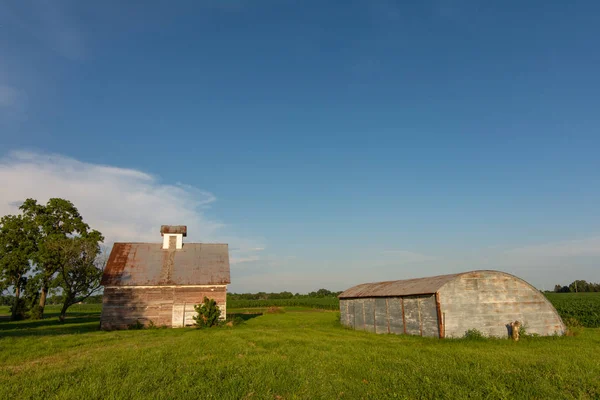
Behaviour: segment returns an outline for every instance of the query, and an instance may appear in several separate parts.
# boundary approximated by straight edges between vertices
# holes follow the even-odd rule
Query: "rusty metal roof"
[[[187,226],[183,225],[162,225],[161,228],[161,237],[165,234],[183,234],[183,237],[187,237]]]
[[[457,274],[441,275],[437,276],[411,279],[361,284],[350,288],[345,291],[337,297],[341,298],[382,297],[418,295],[423,294],[431,294],[436,292],[446,283],[465,273],[459,273]]]
[[[150,286],[173,285],[217,285],[230,283],[230,270],[228,244],[216,244],[184,243],[182,249],[175,250],[163,249],[161,243],[115,243],[113,247],[105,269],[101,284],[107,286]]]

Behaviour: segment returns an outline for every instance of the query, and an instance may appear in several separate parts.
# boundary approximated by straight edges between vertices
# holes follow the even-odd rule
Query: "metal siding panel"
[[[387,310],[386,298],[376,298],[375,301],[375,329],[376,333],[389,333],[388,327]]]
[[[348,306],[346,300],[340,300],[339,304],[340,306],[340,323],[345,326],[348,326],[348,319],[347,310]]]
[[[355,315],[354,322],[355,322],[354,326],[356,330],[365,330],[364,321],[363,299],[357,299],[355,300],[354,301],[354,317]]]
[[[349,328],[350,327],[355,328],[355,300],[347,300],[348,308],[347,314],[348,313],[347,319]]]
[[[404,332],[401,298],[397,297],[391,297],[387,299],[388,303],[388,316],[390,328],[390,333],[399,334],[403,334]]]
[[[363,305],[364,309],[365,320],[364,322],[365,326],[365,330],[369,332],[375,332],[375,299],[364,299]]]
[[[406,329],[406,333],[413,335],[421,335],[421,330],[420,317],[418,297],[404,297],[404,306]]]
[[[422,336],[439,337],[439,328],[437,308],[436,304],[435,295],[430,296],[425,296],[421,297],[420,304],[421,314]]]

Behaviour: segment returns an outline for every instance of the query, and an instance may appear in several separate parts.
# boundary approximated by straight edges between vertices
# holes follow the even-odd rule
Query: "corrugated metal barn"
[[[101,329],[124,329],[138,321],[146,325],[151,322],[158,326],[180,327],[194,324],[193,318],[195,314],[194,305],[200,304],[205,296],[216,300],[224,319],[226,312],[226,300],[227,286],[230,282],[230,270],[228,244],[183,243],[183,237],[187,236],[187,226],[161,226],[162,243],[115,243],[106,266],[102,280],[104,288]]]
[[[454,274],[414,279],[363,284],[350,288],[339,295],[340,300],[341,322],[345,325],[355,329],[378,333],[406,334],[437,337],[462,337],[469,329],[476,329],[488,336],[507,337],[509,333],[509,323],[519,320],[526,328],[528,333],[543,335],[564,334],[565,327],[559,315],[551,304],[541,292],[523,280],[512,275],[498,271],[483,270]]]

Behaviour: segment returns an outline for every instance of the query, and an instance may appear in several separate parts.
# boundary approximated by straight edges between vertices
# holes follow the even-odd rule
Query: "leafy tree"
[[[30,271],[31,267],[30,259],[36,248],[36,233],[34,226],[29,218],[21,216],[6,215],[0,221],[0,276],[1,286],[4,288],[12,287],[14,294],[14,300],[12,308],[11,317],[13,320],[22,317],[24,310],[24,304],[21,298],[21,294],[27,282],[26,274]]]
[[[62,290],[63,305],[59,317],[60,321],[64,321],[67,309],[72,305],[84,300],[100,289],[100,282],[104,268],[103,262],[99,261],[100,249],[99,243],[103,241],[103,236],[97,231],[93,230],[89,232],[85,232],[85,236],[67,237],[54,237],[46,245],[48,250],[55,256],[55,260],[58,262],[57,273],[54,284]]]
[[[215,300],[204,297],[202,304],[196,305],[194,307],[197,315],[193,317],[196,323],[196,327],[201,328],[207,328],[219,325],[221,312]]]
[[[46,301],[49,291],[59,283],[56,279],[61,263],[65,256],[61,251],[60,243],[65,244],[64,239],[78,237],[85,238],[90,235],[96,235],[83,220],[76,207],[68,200],[57,198],[51,198],[46,205],[39,204],[33,199],[27,199],[20,207],[24,216],[31,219],[35,225],[38,236],[38,245],[33,257],[39,281],[40,292],[39,299],[39,317],[43,316]],[[98,234],[98,239],[102,237]]]

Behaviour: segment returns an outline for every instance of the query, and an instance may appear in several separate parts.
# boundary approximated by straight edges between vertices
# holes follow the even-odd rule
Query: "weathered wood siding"
[[[205,297],[215,299],[221,311],[222,319],[226,314],[226,286],[182,287],[163,287],[157,286],[140,288],[132,287],[108,287],[104,289],[101,325],[101,329],[124,329],[138,321],[146,326],[151,322],[158,326],[180,327],[194,324],[193,318],[195,314],[194,305],[201,303]]]
[[[435,295],[377,298],[340,299],[340,315],[341,323],[358,330],[380,333],[408,334],[439,337],[439,330]]]
[[[502,337],[508,337],[508,324],[517,320],[526,326],[527,332],[542,335],[564,334],[565,328],[563,323],[554,308],[540,292],[525,282],[513,276],[490,271],[482,271],[462,275],[458,278],[446,284],[439,290],[439,294],[442,317],[445,327],[445,337],[462,337],[468,329],[476,329],[489,336]]]

